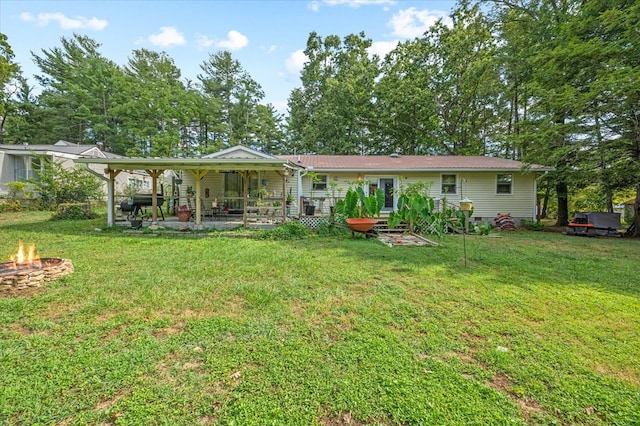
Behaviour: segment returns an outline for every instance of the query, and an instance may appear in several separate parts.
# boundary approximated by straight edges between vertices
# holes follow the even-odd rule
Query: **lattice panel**
[[[329,222],[327,217],[315,216],[301,216],[299,219],[300,222],[308,227],[313,230],[317,230],[320,223],[324,223],[328,225],[330,223]]]
[[[439,234],[438,229],[443,229],[444,234],[449,232],[449,227],[436,221],[437,222],[430,223],[426,220],[418,220],[416,223],[416,233],[421,234]]]

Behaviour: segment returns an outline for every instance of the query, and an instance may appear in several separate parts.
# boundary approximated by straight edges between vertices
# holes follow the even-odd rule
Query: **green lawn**
[[[76,271],[27,296],[0,297],[0,424],[108,424],[365,425],[533,424],[640,425],[640,240],[590,239],[545,232],[520,232],[466,237],[468,262],[464,267],[462,236],[446,236],[439,247],[388,247],[376,241],[347,236],[279,242],[239,238],[180,238],[168,235],[132,235],[117,231],[96,231],[107,221],[104,217],[90,222],[49,222],[44,213],[0,214],[0,260],[5,261],[21,241],[36,244],[42,256],[71,258]]]

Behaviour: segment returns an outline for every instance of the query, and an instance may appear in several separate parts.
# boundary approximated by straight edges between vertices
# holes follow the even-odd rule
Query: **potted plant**
[[[337,199],[341,198],[341,194],[344,188],[338,188],[338,182],[334,181],[328,183],[328,187],[326,191],[327,196],[330,201],[330,213],[332,217],[334,214]],[[336,191],[339,194],[336,197]]]
[[[316,172],[307,172],[307,174],[311,180],[311,194],[310,198],[306,199],[307,201],[304,203],[305,215],[309,216],[313,216],[315,213],[315,207],[316,209],[314,198],[314,192],[316,184],[320,181],[320,178]]]
[[[293,200],[292,192],[292,188],[289,188],[288,195],[287,193],[286,200],[286,205],[289,206],[292,204]]]
[[[187,205],[180,205],[182,206],[178,206],[177,215],[180,222],[187,222],[190,220],[191,216],[191,211],[188,207]]]
[[[374,193],[368,196],[365,195],[361,181],[357,186],[348,188],[344,199],[336,201],[336,213],[345,218],[345,221],[351,230],[361,232],[367,232],[376,224],[385,200],[384,191],[378,187]]]

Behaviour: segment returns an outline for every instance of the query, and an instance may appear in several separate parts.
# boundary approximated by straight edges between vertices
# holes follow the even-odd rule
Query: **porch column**
[[[246,229],[248,222],[248,190],[249,178],[252,172],[247,170],[239,172],[243,179],[243,225]]]
[[[189,173],[194,176],[195,180],[196,206],[195,219],[195,223],[197,226],[201,225],[201,213],[202,209],[201,202],[201,180],[208,172],[208,170],[189,170]]]
[[[277,174],[282,177],[282,197],[281,195],[282,201],[281,199],[282,207],[282,211],[283,223],[286,217],[286,174],[282,172],[278,171],[277,170]]]
[[[158,205],[157,200],[157,178],[161,175],[163,170],[145,170],[149,175],[152,179],[152,221],[153,223],[157,222],[157,209]]]
[[[111,228],[114,224],[114,205],[115,183],[115,178],[123,170],[112,170],[107,168],[105,171],[109,176],[109,179],[107,183],[107,225]]]

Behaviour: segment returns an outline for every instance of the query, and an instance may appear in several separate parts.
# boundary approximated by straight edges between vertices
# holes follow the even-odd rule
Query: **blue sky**
[[[363,31],[374,43],[372,50],[382,55],[393,48],[397,42],[419,36],[440,17],[446,20],[456,1],[363,0],[215,1],[98,1],[30,1],[0,0],[0,32],[5,33],[25,76],[29,77],[38,71],[32,60],[31,52],[41,54],[42,49],[59,48],[61,36],[71,37],[75,33],[86,35],[101,44],[101,54],[123,66],[133,50],[141,48],[166,52],[173,58],[183,77],[194,80],[201,71],[200,66],[212,53],[228,49],[265,91],[265,102],[271,103],[281,112],[286,111],[286,101],[292,89],[300,86],[299,74],[305,59],[303,53],[309,33],[315,30],[320,36],[337,35],[341,37]]]

